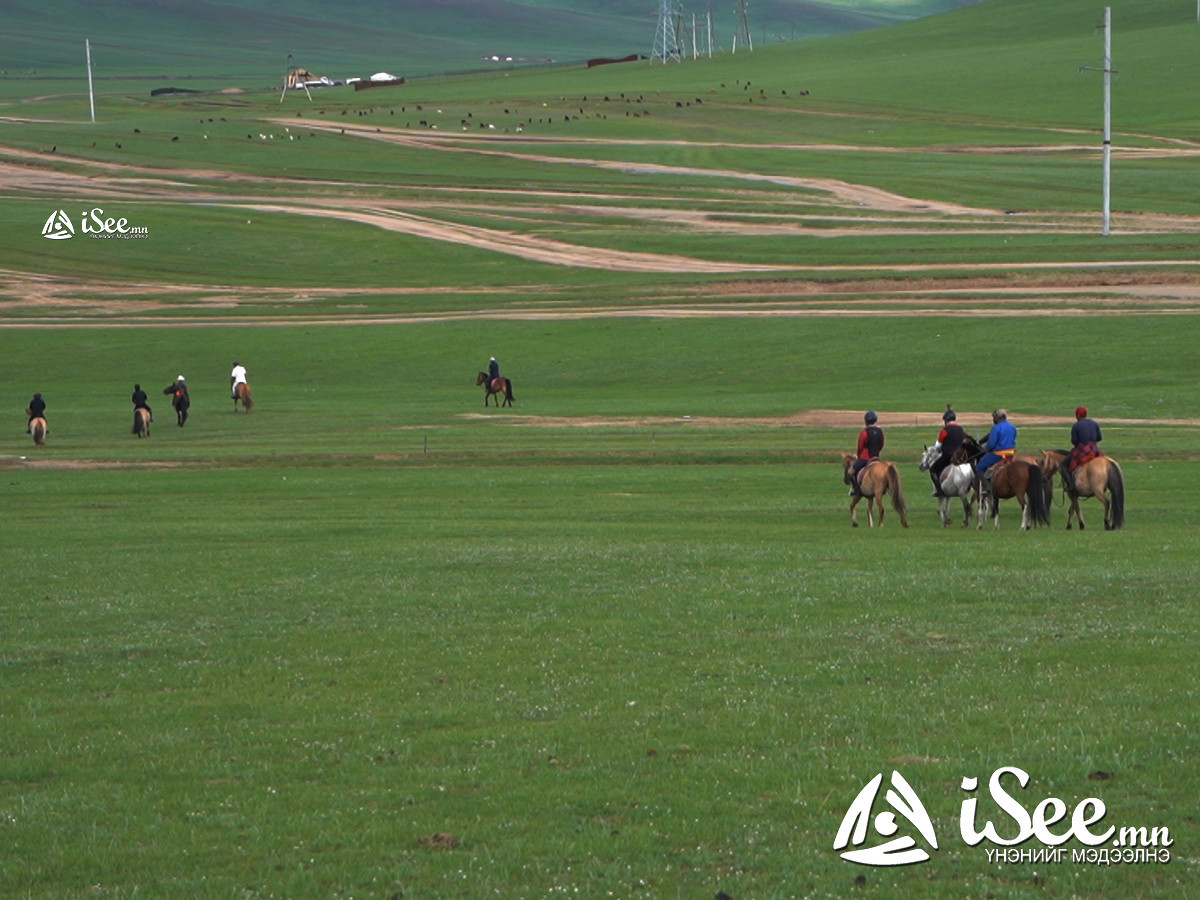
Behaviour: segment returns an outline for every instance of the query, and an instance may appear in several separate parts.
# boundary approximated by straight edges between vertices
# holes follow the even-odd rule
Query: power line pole
[[[654,44],[650,60],[651,64],[657,59],[665,63],[672,61],[681,62],[674,27],[674,14],[670,7],[670,0],[661,0],[658,22]]]
[[[739,37],[744,45],[750,52],[754,51],[750,34],[746,9],[747,0],[737,0],[735,28],[731,52],[736,53]]]
[[[1103,80],[1103,140],[1102,235],[1106,236],[1110,235],[1111,135],[1111,79],[1115,71],[1112,67],[1111,44],[1111,7],[1105,7],[1102,28],[1104,35],[1104,55],[1101,69]],[[1091,66],[1082,66],[1080,71],[1096,69]]]
[[[95,111],[93,81],[92,66],[90,52],[90,39],[85,39],[85,47],[87,64],[88,82],[88,88],[91,123],[95,124]]]

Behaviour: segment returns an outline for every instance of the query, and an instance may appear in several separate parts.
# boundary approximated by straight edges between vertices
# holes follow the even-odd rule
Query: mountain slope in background
[[[163,75],[174,78],[198,76],[276,81],[289,53],[311,71],[336,77],[368,74],[383,69],[398,75],[426,75],[503,65],[581,61],[590,57],[652,53],[660,4],[653,0],[360,0],[350,5],[312,0],[232,0],[185,3],[172,0],[65,0],[52,4],[17,1],[0,3],[5,26],[0,37],[0,67],[5,77],[29,77],[81,66],[84,39],[92,41],[96,77]],[[788,41],[854,31],[919,18],[977,2],[973,0],[750,0],[746,8],[750,37],[756,43]],[[679,41],[687,49],[695,42],[707,49],[705,22],[711,8],[713,50],[728,53],[737,22],[734,0],[711,6],[670,1],[671,8],[681,9]]]

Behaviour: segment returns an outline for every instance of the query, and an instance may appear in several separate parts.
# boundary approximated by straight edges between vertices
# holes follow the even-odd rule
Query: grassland
[[[1075,68],[1099,47],[1092,20],[1064,1],[1037,4],[1040,29],[1016,42],[1003,23],[1029,20],[1030,4],[992,1],[920,23],[707,62],[420,80],[383,95],[332,88],[309,100],[268,90],[149,99],[152,78],[102,92],[94,126],[79,92],[0,82],[0,189],[9,239],[0,253],[0,380],[10,423],[0,441],[0,895],[7,897],[286,897],[1185,898],[1196,863],[1196,513],[1198,225],[1194,207],[1194,22],[1156,2],[1114,3],[1118,56],[1113,235],[1098,234],[1098,82]],[[1088,529],[1017,531],[1015,506],[1002,507],[1000,532],[941,527],[915,462],[949,401],[976,432],[996,405],[1008,406],[1025,449],[1063,445],[1072,407],[1087,403],[1126,474],[1128,527],[1106,534],[1087,500]],[[981,779],[979,814],[1012,838],[1016,825],[986,794],[986,779],[1001,765],[1031,774],[1019,802],[1103,800],[1107,825],[1170,829],[1170,864],[997,863],[958,836],[963,777]],[[940,839],[928,862],[888,870],[852,865],[831,849],[846,809],[867,780],[896,769],[915,787]],[[878,409],[909,500],[910,528],[851,529],[838,465],[864,408]],[[93,207],[149,229],[143,240],[41,237],[56,209],[77,226]],[[515,385],[514,409],[485,409],[473,376],[495,354]],[[31,391],[47,396],[51,433],[40,451],[20,431]],[[149,389],[157,419],[147,441],[128,434],[132,383]],[[179,429],[159,390],[181,372],[192,386],[192,418]],[[234,414],[226,380],[234,358],[248,366],[257,407]]]

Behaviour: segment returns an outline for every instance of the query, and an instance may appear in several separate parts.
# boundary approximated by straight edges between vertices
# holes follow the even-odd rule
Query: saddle
[[[1074,448],[1068,458],[1068,470],[1072,472],[1094,459],[1101,457],[1104,455],[1094,444],[1079,448],[1078,453]]]

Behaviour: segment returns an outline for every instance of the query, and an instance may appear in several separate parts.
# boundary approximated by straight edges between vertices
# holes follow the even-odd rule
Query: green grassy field
[[[0,252],[0,381],[8,425],[0,436],[0,897],[275,897],[1186,898],[1197,859],[1197,538],[1196,255],[1193,10],[1140,0],[1114,4],[1120,63],[1114,235],[1098,235],[1098,78],[1076,70],[1098,52],[1097,10],[1003,0],[895,28],[677,67],[605,67],[419,80],[383,100],[339,89],[281,104],[274,90],[148,100],[153,78],[104,89],[94,127],[77,86],[0,80],[0,189],[9,239]],[[1073,407],[1089,405],[1127,482],[1127,528],[1105,533],[1096,500],[1084,501],[1087,531],[1068,530],[1057,497],[1050,527],[1021,532],[1010,500],[998,530],[940,526],[918,458],[949,401],[977,433],[991,408],[1007,406],[1024,450],[1065,445]],[[1108,865],[1083,858],[1000,861],[960,838],[960,805],[971,796],[1007,841],[1022,837],[986,782],[1003,765],[1031,775],[1019,805],[1105,803],[1103,826],[1169,828],[1171,862]],[[932,849],[903,814],[894,823],[932,858],[886,869],[845,862],[832,847],[844,816],[865,783],[896,770],[914,787],[939,839]],[[850,528],[839,463],[866,408],[878,409],[903,480],[911,527]],[[145,240],[44,239],[41,229],[58,209],[75,223],[93,207],[149,228]],[[486,410],[474,375],[494,353],[514,383],[515,407]],[[46,395],[51,432],[35,449],[19,414],[34,389]],[[149,390],[157,419],[146,441],[128,433],[133,382]],[[179,429],[160,390],[182,372],[192,388],[191,419]],[[233,359],[247,365],[257,405],[235,414],[226,381]],[[842,426],[803,418],[811,410],[850,410]],[[873,816],[867,843],[881,843],[889,822]]]

